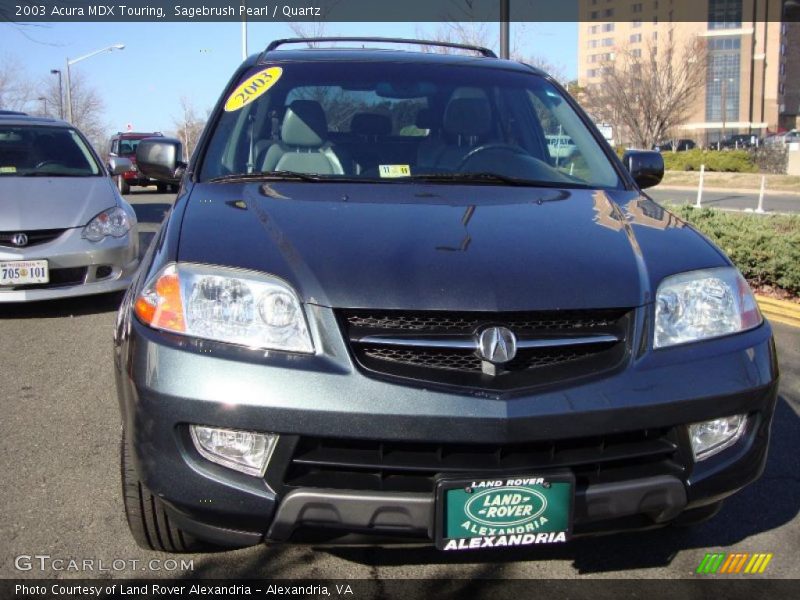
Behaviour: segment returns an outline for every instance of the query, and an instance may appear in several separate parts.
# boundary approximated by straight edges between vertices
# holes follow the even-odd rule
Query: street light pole
[[[70,71],[70,66],[99,54],[106,52],[110,52],[114,50],[123,50],[126,46],[123,44],[115,44],[98,50],[97,50],[72,60],[68,58],[66,60],[66,73],[67,121],[71,123],[73,119],[71,86]]]
[[[43,102],[43,106],[44,114],[45,117],[50,116],[48,115],[47,104],[47,98],[45,97],[39,97],[38,100]]]
[[[504,59],[508,59],[510,54],[510,15],[509,0],[500,0],[500,57]]]
[[[61,70],[53,69],[49,73],[58,75],[59,97],[59,118],[63,120],[64,118],[64,105],[63,98],[62,77]]]
[[[243,13],[241,25],[242,58],[243,61],[247,59],[248,53],[248,36],[246,14],[246,9]],[[242,0],[242,4],[245,9],[247,4],[246,0]]]

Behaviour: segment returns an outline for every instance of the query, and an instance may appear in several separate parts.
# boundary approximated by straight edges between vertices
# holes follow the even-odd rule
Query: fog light
[[[745,430],[746,415],[737,415],[689,425],[689,433],[695,461],[700,461],[710,457],[733,445],[741,436]]]
[[[240,472],[256,476],[262,476],[264,472],[279,437],[278,435],[209,427],[197,425],[191,425],[190,429],[192,439],[197,450],[205,458],[213,462]]]

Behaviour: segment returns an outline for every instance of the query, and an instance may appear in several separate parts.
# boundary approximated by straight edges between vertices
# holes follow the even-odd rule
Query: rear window
[[[525,181],[580,187],[618,188],[622,185],[607,155],[581,119],[555,86],[534,73],[471,66],[393,62],[317,62],[268,63],[251,69],[225,101],[226,107],[216,118],[208,145],[201,156],[200,181],[232,175],[288,171],[324,177],[371,181],[428,174],[493,174]]]
[[[94,158],[88,145],[74,129],[67,128],[20,125],[0,125],[0,176],[94,176],[102,174],[102,170]]]

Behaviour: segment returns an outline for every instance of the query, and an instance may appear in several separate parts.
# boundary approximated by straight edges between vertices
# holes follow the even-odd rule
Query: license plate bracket
[[[443,477],[438,480],[435,489],[435,541],[437,549],[446,551],[525,546],[566,542],[571,537],[575,491],[575,477],[570,471],[549,471],[533,474],[475,477],[470,479]]]

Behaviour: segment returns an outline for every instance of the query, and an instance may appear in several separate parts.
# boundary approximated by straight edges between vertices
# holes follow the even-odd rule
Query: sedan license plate
[[[27,261],[0,262],[0,285],[16,285],[45,283],[49,283],[49,272],[47,260],[35,260]]]
[[[436,491],[436,548],[446,551],[524,546],[565,542],[571,534],[574,487],[574,476],[569,472],[559,474],[504,477],[491,479],[465,480],[439,480]]]

